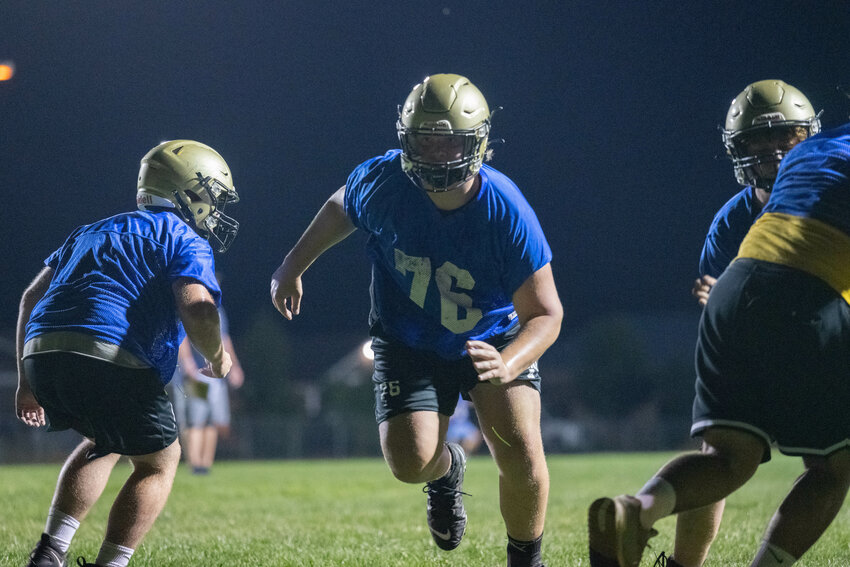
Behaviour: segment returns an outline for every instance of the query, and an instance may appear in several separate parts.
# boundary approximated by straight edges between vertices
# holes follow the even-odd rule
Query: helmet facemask
[[[239,222],[223,213],[227,203],[235,203],[239,201],[238,194],[216,178],[209,176],[204,177],[201,172],[197,172],[197,185],[193,188],[180,191],[174,191],[173,195],[178,209],[185,220],[189,221],[200,235],[209,240],[217,252],[225,252],[235,239],[239,228]]]
[[[399,121],[397,125],[398,136],[403,153],[403,169],[414,182],[428,192],[444,192],[454,189],[477,174],[483,163],[486,151],[490,123],[488,119],[475,129],[453,130],[441,123],[430,127],[423,125],[417,128],[406,127]]]
[[[429,192],[444,192],[457,189],[476,175],[481,168],[486,155],[491,113],[486,101],[480,91],[465,77],[453,74],[438,74],[427,77],[413,88],[403,105],[399,107],[399,115],[396,127],[402,151],[400,159],[402,169],[417,186]]]
[[[729,156],[732,161],[736,179],[742,185],[747,185],[770,192],[776,178],[781,161],[794,145],[819,131],[819,121],[816,116],[812,121],[784,121],[762,125],[735,132],[723,130],[723,142]]]

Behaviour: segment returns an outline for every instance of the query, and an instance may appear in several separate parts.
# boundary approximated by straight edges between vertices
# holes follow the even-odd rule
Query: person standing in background
[[[240,388],[244,382],[244,372],[235,351],[229,332],[228,320],[224,309],[220,308],[222,340],[225,350],[230,354],[233,364],[225,380],[210,378],[201,372],[204,362],[202,355],[186,340],[180,346],[177,373],[182,374],[182,383],[185,390],[185,417],[183,439],[186,446],[187,461],[193,474],[202,475],[208,474],[214,462],[219,438],[230,434],[231,415],[229,387],[236,389]]]

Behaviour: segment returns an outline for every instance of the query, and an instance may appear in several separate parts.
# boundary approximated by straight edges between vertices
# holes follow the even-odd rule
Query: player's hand
[[[705,306],[712,288],[716,283],[716,278],[707,275],[703,275],[695,280],[692,291],[692,295],[697,298],[699,304]]]
[[[39,405],[31,391],[28,387],[19,387],[16,392],[16,414],[17,418],[27,425],[33,427],[38,427],[46,424],[45,414],[43,408]]]
[[[220,362],[216,363],[208,361],[206,366],[200,370],[203,375],[214,378],[224,378],[232,368],[232,360],[230,354],[224,351]]]
[[[479,381],[488,381],[494,384],[505,384],[514,380],[513,379],[503,360],[499,351],[493,346],[488,343],[481,341],[471,340],[466,342],[465,347],[472,361],[478,376]]]
[[[293,316],[298,315],[300,311],[300,304],[302,296],[302,284],[300,275],[296,276],[292,276],[288,274],[284,264],[281,264],[274,273],[272,277],[270,290],[272,302],[277,310],[288,320],[292,320]]]

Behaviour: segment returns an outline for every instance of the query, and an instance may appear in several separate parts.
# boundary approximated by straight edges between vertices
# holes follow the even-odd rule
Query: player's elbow
[[[543,308],[534,318],[538,320],[540,325],[545,326],[553,341],[560,333],[564,315],[564,309],[559,299],[555,298],[542,306]]]
[[[220,324],[218,312],[216,305],[211,301],[201,300],[181,305],[179,309],[180,317],[190,337],[194,337],[200,335],[214,334],[218,335]]]

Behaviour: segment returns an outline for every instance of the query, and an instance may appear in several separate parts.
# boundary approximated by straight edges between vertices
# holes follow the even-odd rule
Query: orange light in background
[[[5,81],[10,80],[13,76],[15,71],[14,64],[10,61],[4,61],[0,63],[0,81]]]

